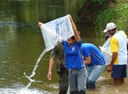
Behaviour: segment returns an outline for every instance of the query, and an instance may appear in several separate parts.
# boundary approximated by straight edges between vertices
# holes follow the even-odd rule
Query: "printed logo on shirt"
[[[72,51],[75,51],[75,47],[72,47]]]

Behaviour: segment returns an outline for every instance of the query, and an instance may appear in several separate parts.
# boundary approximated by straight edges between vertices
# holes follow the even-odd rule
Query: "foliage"
[[[101,4],[108,1],[109,0],[92,0],[92,2]]]
[[[120,4],[115,5],[117,6],[111,7],[103,11],[99,12],[99,14],[97,16],[95,23],[95,30],[96,32],[100,32],[103,31],[105,27],[108,22],[115,22],[117,24],[117,28],[120,30],[126,30],[124,31],[128,32],[128,27],[127,29],[128,25],[127,26],[128,22],[128,5],[126,2],[125,4],[119,3]]]
[[[116,0],[90,0],[95,3],[101,4],[105,3],[110,2],[116,3],[118,1]]]

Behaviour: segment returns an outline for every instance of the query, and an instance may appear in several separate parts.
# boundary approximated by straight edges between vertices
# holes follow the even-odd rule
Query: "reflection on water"
[[[36,71],[36,75],[32,78],[38,80],[39,82],[35,83],[34,82],[30,88],[31,89],[25,89],[25,87],[29,82],[28,80],[23,73],[25,72],[28,75],[30,75],[37,59],[44,49],[44,44],[39,27],[37,26],[37,22],[39,21],[46,22],[58,17],[63,16],[69,13],[73,15],[74,20],[78,19],[76,14],[77,12],[80,8],[85,0],[1,0],[0,3],[0,88],[0,94],[57,94],[58,88],[58,83],[57,85],[58,77],[54,69],[53,81],[48,81],[46,77],[48,68],[48,61],[50,54],[50,52],[46,53],[46,54],[40,62],[38,69]],[[112,84],[113,82],[110,77],[110,74],[104,72],[103,77],[97,83],[97,89],[93,91],[94,90],[87,90],[87,94],[111,94],[115,93],[120,94],[127,94],[128,78],[126,81],[125,85],[118,87],[114,87]],[[85,33],[81,34],[83,42],[90,42],[96,44],[97,46],[102,44],[104,40],[103,40],[102,36],[97,37],[91,36],[87,36]]]
[[[25,72],[26,74],[30,75],[37,59],[41,53],[44,49],[43,41],[39,27],[37,26],[37,22],[39,21],[46,22],[58,17],[66,15],[70,12],[76,19],[76,12],[80,7],[82,3],[78,3],[83,1],[85,0],[76,0],[72,3],[71,4],[71,0],[38,0],[34,1],[26,0],[11,0],[5,1],[7,0],[1,0],[0,3],[0,56],[0,87],[4,87],[0,89],[0,94],[10,94],[19,91],[21,87],[18,85],[23,84],[25,87],[29,82],[28,80],[23,73]],[[56,72],[52,82],[48,82],[47,77],[46,79],[47,71],[48,61],[50,52],[45,55],[40,64],[33,79],[40,81],[39,83],[33,83],[31,87],[29,88],[40,88],[41,90],[48,91],[57,91],[56,84],[58,79],[56,75]],[[28,92],[30,91],[31,93],[35,91],[36,93],[32,93],[34,94],[39,94],[40,91],[37,91],[32,89],[32,90],[27,90],[22,92]],[[13,87],[14,83],[15,83],[17,87]],[[72,8],[75,11],[71,11]]]

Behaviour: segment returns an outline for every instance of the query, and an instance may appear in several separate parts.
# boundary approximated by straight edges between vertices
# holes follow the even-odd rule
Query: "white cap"
[[[112,22],[108,23],[106,26],[106,30],[105,28],[103,32],[105,33],[109,30],[115,29],[116,28],[116,24]]]

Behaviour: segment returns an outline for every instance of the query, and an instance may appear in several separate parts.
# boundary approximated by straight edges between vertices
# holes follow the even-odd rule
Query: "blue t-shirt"
[[[99,65],[105,65],[106,61],[105,62],[105,58],[101,51],[94,45],[89,43],[83,43],[81,48],[83,57],[85,58],[89,56],[90,56],[91,60],[91,62],[92,63],[88,64],[88,66]]]
[[[65,41],[61,44],[63,44],[64,48],[66,63],[66,68],[71,69],[79,69],[85,66],[83,61],[82,57],[81,48],[80,50],[82,42],[80,41],[81,42],[76,42],[76,40],[72,46],[71,46],[66,42],[68,41]]]

